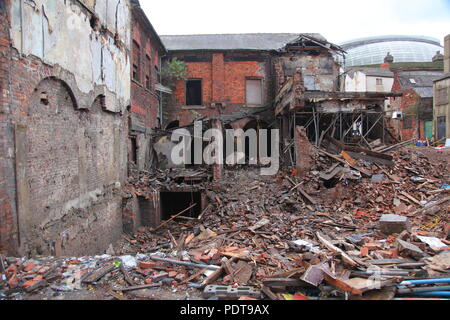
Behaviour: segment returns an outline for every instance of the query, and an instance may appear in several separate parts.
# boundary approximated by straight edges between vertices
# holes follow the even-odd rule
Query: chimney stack
[[[384,63],[389,63],[389,64],[394,62],[394,58],[390,53],[389,51],[387,54],[387,55],[384,60]]]
[[[436,55],[433,57],[432,62],[444,61],[444,55],[441,54],[440,51],[437,51]]]
[[[445,37],[444,44],[445,55],[444,60],[444,73],[446,74],[450,73],[450,34]]]

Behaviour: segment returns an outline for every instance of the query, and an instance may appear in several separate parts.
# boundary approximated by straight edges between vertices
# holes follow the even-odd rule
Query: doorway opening
[[[181,212],[186,209],[195,204],[195,206],[190,209],[181,215],[185,217],[196,218],[201,214],[202,210],[202,199],[201,192],[160,192],[161,206],[161,220],[165,221],[169,219],[173,216]]]

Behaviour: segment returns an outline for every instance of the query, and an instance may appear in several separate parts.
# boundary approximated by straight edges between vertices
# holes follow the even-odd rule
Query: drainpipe
[[[163,93],[161,92],[159,92],[160,104],[159,108],[160,128],[163,128]],[[158,80],[161,85],[162,83],[162,78],[161,74],[162,70],[162,62],[163,58],[167,57],[167,55],[162,55],[164,56],[159,56],[159,60],[160,72],[158,76],[159,78]]]

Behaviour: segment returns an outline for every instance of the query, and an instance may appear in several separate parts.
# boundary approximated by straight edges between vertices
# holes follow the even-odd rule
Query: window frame
[[[245,77],[245,102],[246,106],[250,106],[250,107],[254,106],[255,107],[259,107],[264,106],[265,102],[264,95],[264,78],[260,77]],[[261,86],[261,103],[259,104],[249,103],[248,100],[248,87],[247,82],[250,81],[259,81]]]
[[[188,107],[203,107],[203,79],[201,78],[190,78],[185,80],[185,105]],[[188,82],[192,82],[190,81],[195,81],[200,82],[200,104],[188,104]]]
[[[151,57],[147,54],[146,55],[146,72],[145,81],[144,85],[147,90],[151,90],[152,88],[152,61]]]
[[[133,58],[132,68],[133,70],[132,75],[132,79],[138,83],[141,83],[141,48],[139,44],[136,40],[133,40]],[[136,55],[135,57],[134,55],[135,53]]]

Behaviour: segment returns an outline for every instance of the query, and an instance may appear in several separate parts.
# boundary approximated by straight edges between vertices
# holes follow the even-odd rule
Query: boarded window
[[[202,104],[202,80],[196,79],[194,80],[187,80],[186,83],[186,105],[191,106],[201,106]]]
[[[262,80],[260,79],[247,79],[246,82],[246,103],[249,105],[262,105],[263,103]]]
[[[133,80],[140,82],[140,74],[141,56],[140,47],[138,43],[135,41],[133,41],[133,72],[132,77],[133,75]]]

